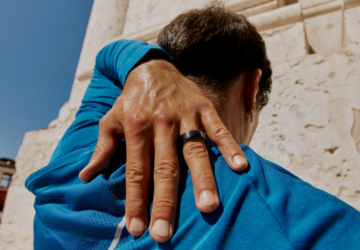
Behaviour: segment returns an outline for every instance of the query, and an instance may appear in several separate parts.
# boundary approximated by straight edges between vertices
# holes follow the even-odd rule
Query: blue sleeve
[[[110,219],[111,226],[107,224],[110,220],[91,220],[101,208],[101,203],[97,202],[98,193],[107,181],[105,174],[101,174],[91,182],[83,183],[78,177],[79,173],[89,162],[98,138],[98,124],[101,118],[109,111],[120,94],[129,71],[151,50],[163,51],[165,58],[167,54],[158,46],[137,41],[121,40],[104,47],[98,54],[92,80],[88,87],[74,121],[64,134],[53,154],[48,165],[29,176],[25,183],[27,189],[36,196],[34,207],[36,212],[34,220],[34,249],[84,249],[77,246],[83,245],[83,240],[88,240],[87,233],[90,227],[96,225],[109,235],[113,235],[118,221],[124,214],[124,209],[118,209],[116,215],[105,215]],[[106,244],[107,248],[99,245],[99,249],[108,249],[108,240],[93,243],[97,244]],[[125,160],[125,156],[121,158]]]
[[[151,45],[143,42],[132,40],[121,40],[106,46],[98,53],[92,79],[87,89],[75,119],[62,138],[54,152],[50,161],[49,165],[32,174],[25,183],[27,188],[36,195],[36,191],[31,184],[40,177],[54,170],[64,166],[71,161],[78,162],[82,161],[87,163],[92,153],[97,141],[98,135],[98,124],[101,118],[110,110],[114,103],[121,93],[127,76],[133,67],[151,50],[157,50],[162,52],[167,57],[167,53],[160,47],[156,45]],[[78,172],[87,164],[77,164]]]

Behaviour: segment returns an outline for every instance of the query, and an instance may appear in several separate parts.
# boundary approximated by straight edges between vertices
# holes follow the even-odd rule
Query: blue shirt
[[[121,142],[114,160],[108,170],[89,183],[82,182],[78,177],[79,172],[87,165],[97,142],[99,121],[111,108],[121,91],[128,73],[150,50],[164,51],[158,46],[131,40],[122,40],[106,46],[97,56],[93,77],[86,92],[76,118],[59,143],[48,165],[31,175],[26,182],[26,186],[35,196],[34,249],[202,249],[360,249],[360,213],[350,206],[329,194],[313,187],[279,166],[260,157],[248,146],[240,145],[248,159],[249,167],[245,172],[235,173],[228,166],[219,151],[210,140],[207,144],[211,163],[218,187],[221,204],[215,212],[208,214],[199,212],[195,205],[191,175],[179,151],[181,173],[179,189],[177,224],[173,238],[165,243],[157,243],[150,236],[148,230],[140,237],[134,237],[127,232],[124,219],[125,209],[125,180],[126,152],[125,141]]]

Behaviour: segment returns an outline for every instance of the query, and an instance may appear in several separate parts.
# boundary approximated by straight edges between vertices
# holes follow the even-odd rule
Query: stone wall
[[[228,0],[224,2],[229,9],[245,14],[254,23],[266,42],[269,57],[272,62],[274,73],[274,82],[269,104],[261,112],[260,123],[251,145],[262,156],[284,167],[309,183],[334,195],[360,210],[360,182],[356,180],[360,177],[360,101],[357,97],[360,92],[360,0],[280,0]],[[0,230],[0,249],[32,249],[32,223],[34,215],[33,205],[34,196],[24,188],[24,180],[33,172],[47,164],[59,140],[73,120],[91,76],[96,54],[106,44],[119,39],[135,39],[155,43],[160,30],[173,18],[186,10],[204,6],[209,0],[192,1],[188,0],[95,0],[69,101],[60,110],[58,119],[52,121],[47,129],[26,133],[17,157],[17,170],[8,193]]]

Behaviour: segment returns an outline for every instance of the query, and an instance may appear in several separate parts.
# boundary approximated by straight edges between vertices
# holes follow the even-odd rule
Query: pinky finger
[[[216,144],[221,153],[231,169],[235,171],[242,171],[246,169],[248,165],[248,162],[242,150],[236,142],[219,117],[214,107],[212,107],[201,113],[201,117],[202,123],[205,129],[207,134],[212,141]]]

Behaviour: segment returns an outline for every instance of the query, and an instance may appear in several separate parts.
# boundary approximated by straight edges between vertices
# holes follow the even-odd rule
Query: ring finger
[[[217,188],[214,176],[205,142],[203,139],[190,139],[183,144],[183,152],[184,158],[190,170],[194,189],[194,193],[196,205],[198,209],[202,212],[209,213],[215,210],[219,206],[220,200],[218,195]],[[195,120],[199,121],[201,119],[196,119],[188,119],[183,121],[181,125],[180,132],[182,134],[188,131],[193,130],[198,130],[202,127],[200,124],[196,124]]]

